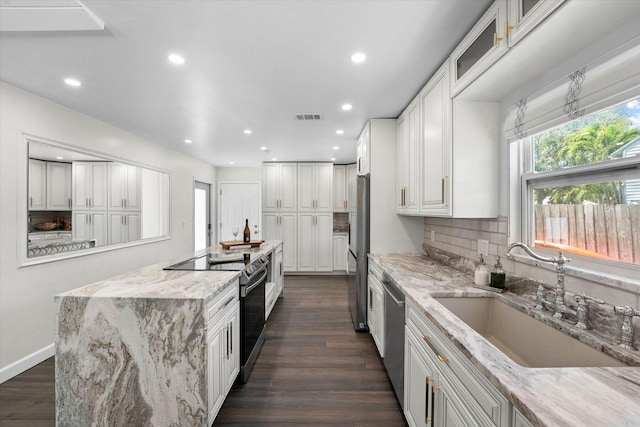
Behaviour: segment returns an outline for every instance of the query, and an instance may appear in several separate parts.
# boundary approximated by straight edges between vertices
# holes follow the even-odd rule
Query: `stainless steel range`
[[[165,270],[210,271],[240,271],[240,326],[241,362],[240,373],[237,380],[242,383],[246,383],[256,359],[264,343],[265,313],[265,285],[268,277],[269,259],[266,255],[250,253],[250,264],[245,265],[243,259],[244,254],[221,255],[217,254],[208,254],[197,257],[166,267]]]

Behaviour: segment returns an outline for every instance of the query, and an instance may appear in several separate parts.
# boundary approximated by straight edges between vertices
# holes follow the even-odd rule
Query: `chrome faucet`
[[[565,314],[569,314],[576,316],[577,313],[566,305],[565,298],[565,286],[564,282],[565,272],[565,264],[571,260],[566,258],[560,250],[558,257],[543,257],[536,254],[526,245],[520,242],[516,242],[508,246],[505,256],[510,257],[510,253],[514,248],[518,247],[524,250],[532,258],[542,262],[555,264],[556,268],[557,281],[555,295],[555,301],[552,302],[545,299],[543,285],[540,285],[536,293],[536,308],[540,309],[544,309],[548,306],[555,310],[554,318],[563,318]]]

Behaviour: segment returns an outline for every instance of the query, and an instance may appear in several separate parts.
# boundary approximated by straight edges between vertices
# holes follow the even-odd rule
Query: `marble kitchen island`
[[[55,364],[56,368],[56,424],[62,426],[97,425],[162,425],[203,426],[208,424],[209,409],[207,383],[207,304],[222,293],[234,293],[229,287],[238,286],[239,272],[211,271],[168,271],[163,268],[188,257],[183,257],[145,267],[55,296],[57,320]],[[234,251],[268,255],[280,245],[281,241],[265,241],[260,248]],[[218,246],[207,249],[208,253],[224,253]]]

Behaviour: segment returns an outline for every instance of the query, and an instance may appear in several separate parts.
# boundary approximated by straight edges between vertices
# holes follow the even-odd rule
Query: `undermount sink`
[[[618,367],[627,366],[622,362],[583,343],[525,314],[497,299],[488,297],[448,297],[435,299],[442,305],[495,346],[516,363],[524,367],[540,368],[563,367]]]

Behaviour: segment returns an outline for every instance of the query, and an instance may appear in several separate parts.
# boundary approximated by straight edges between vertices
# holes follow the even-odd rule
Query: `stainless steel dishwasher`
[[[402,291],[398,289],[395,285],[387,280],[382,281],[385,292],[384,310],[385,314],[384,337],[384,364],[400,404],[404,409],[404,349],[405,327],[405,297]]]

